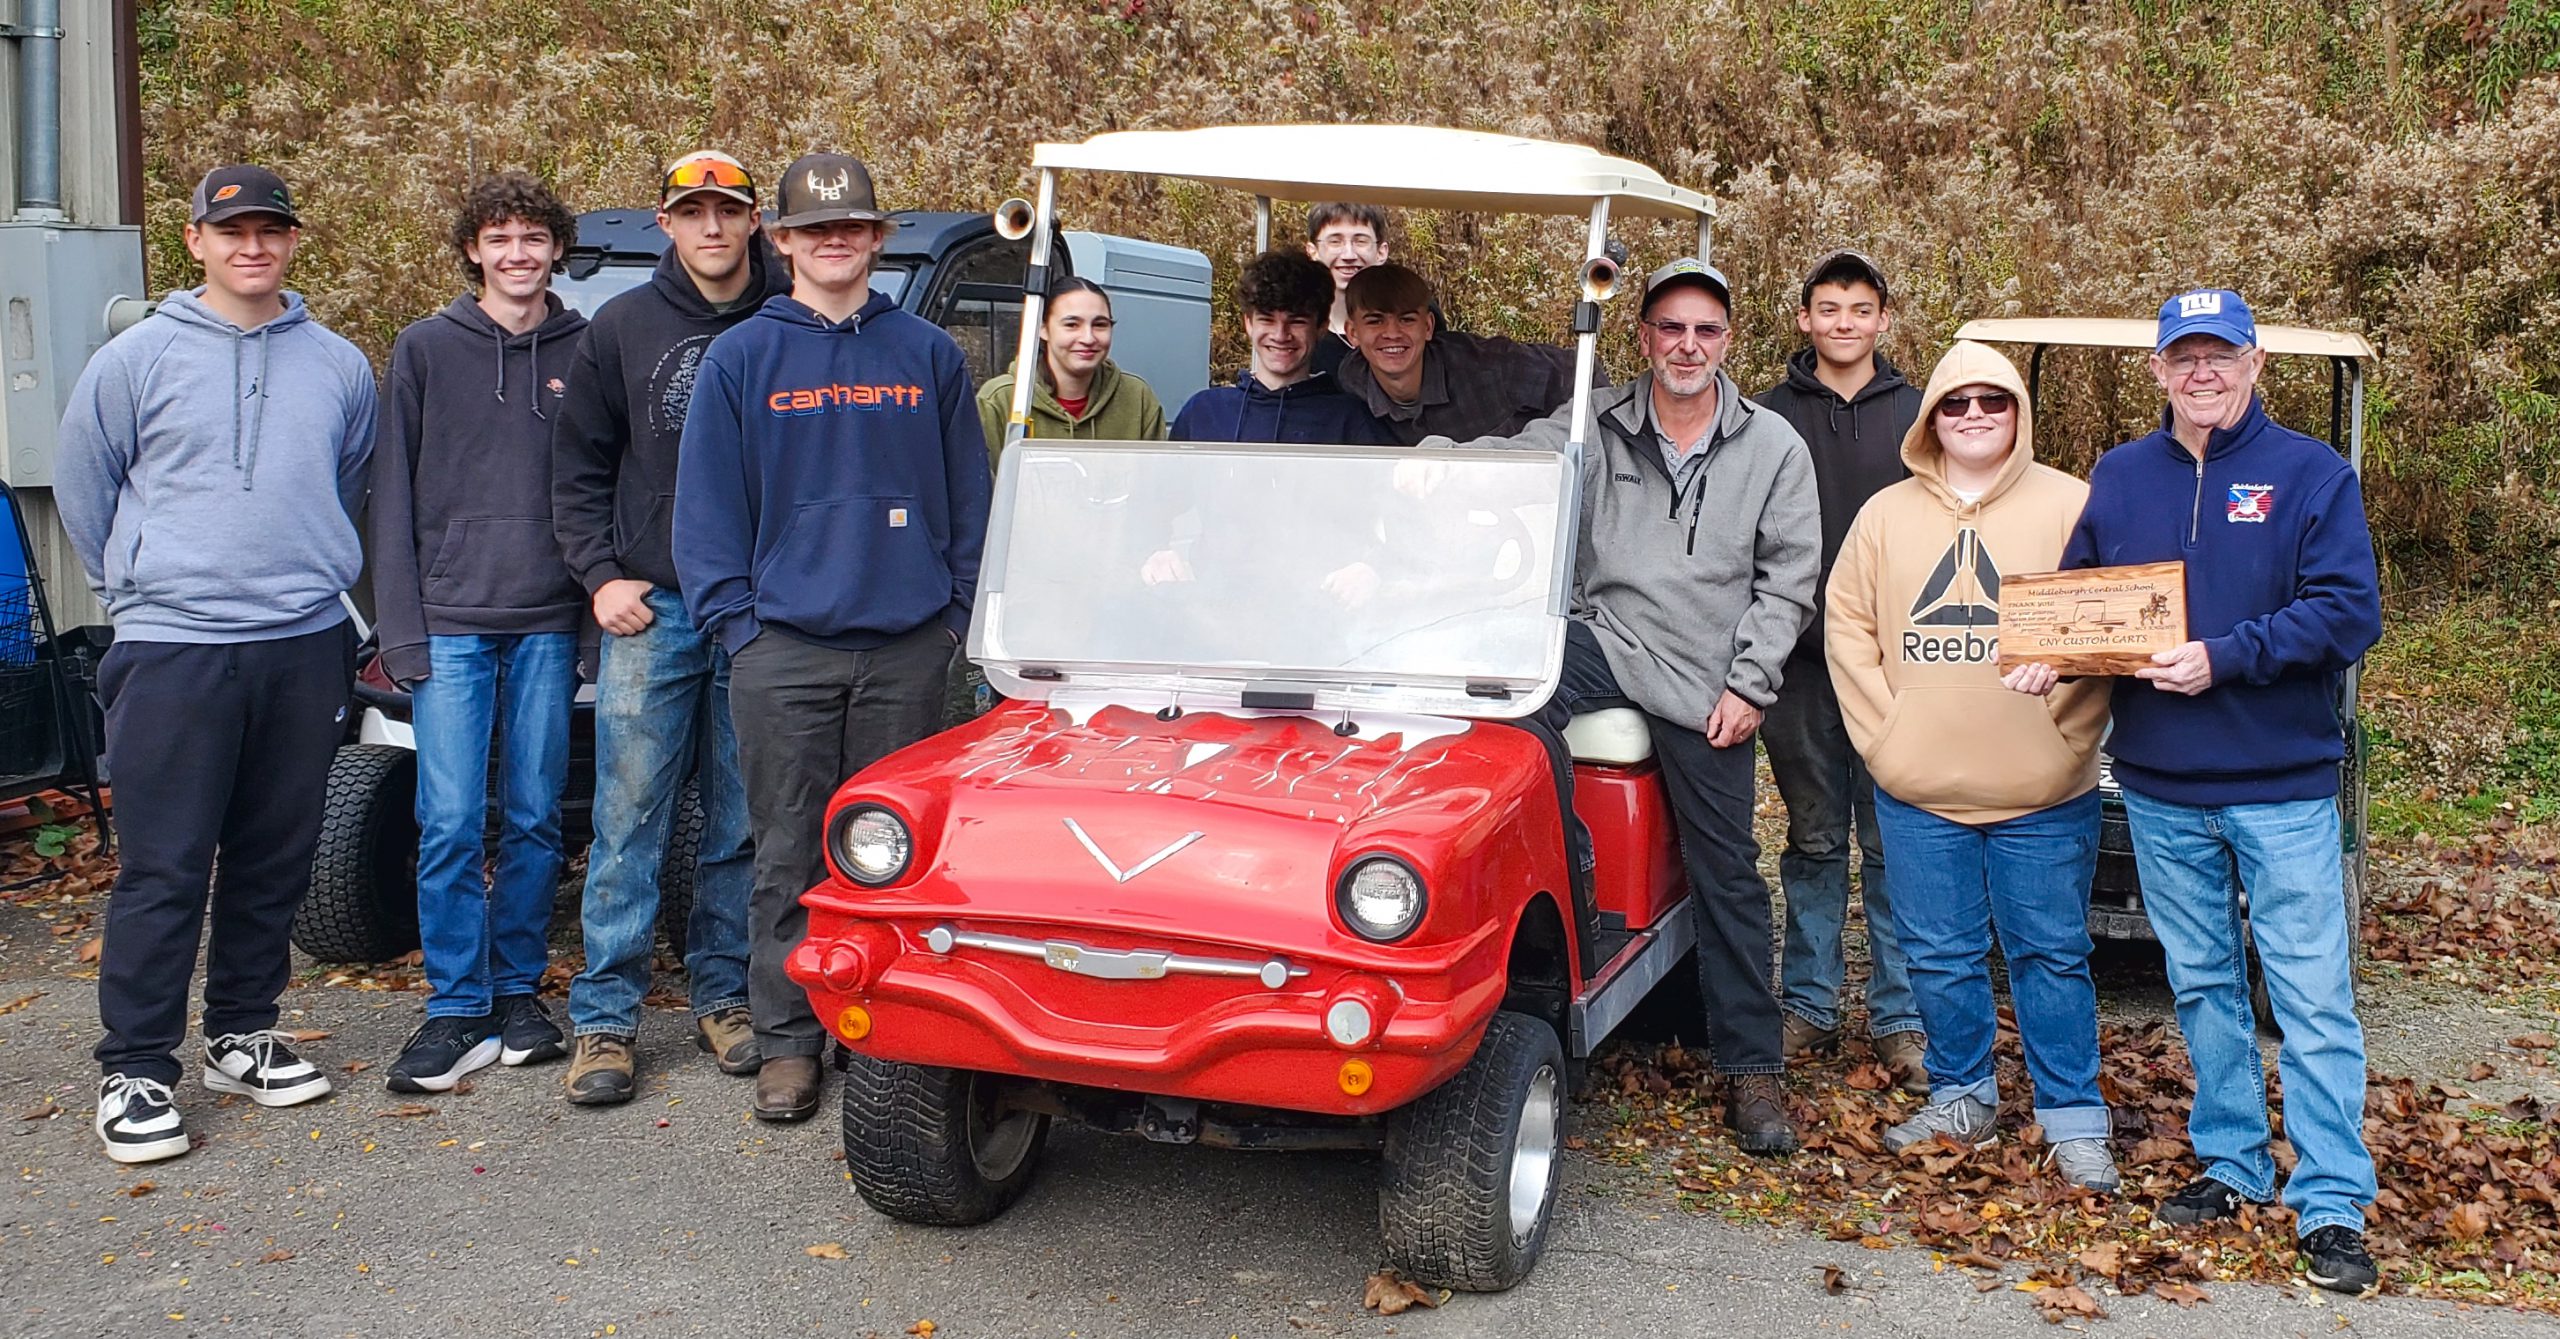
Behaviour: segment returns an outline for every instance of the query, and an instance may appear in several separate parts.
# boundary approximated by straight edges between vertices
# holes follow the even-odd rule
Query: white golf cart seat
[[[1649,730],[1642,713],[1632,707],[1615,707],[1577,715],[1570,718],[1563,736],[1575,761],[1627,767],[1652,757],[1653,751]]]

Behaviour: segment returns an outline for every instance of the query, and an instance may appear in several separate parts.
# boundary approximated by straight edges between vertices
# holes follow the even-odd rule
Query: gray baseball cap
[[[1705,261],[1692,257],[1681,257],[1655,270],[1647,279],[1639,314],[1649,311],[1658,295],[1675,286],[1685,284],[1695,286],[1713,295],[1730,310],[1732,304],[1730,284],[1720,270]]]

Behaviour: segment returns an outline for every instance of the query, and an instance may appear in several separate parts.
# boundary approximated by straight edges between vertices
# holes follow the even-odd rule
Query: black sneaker
[[[463,1077],[496,1061],[502,1048],[493,1015],[474,1017],[431,1017],[409,1039],[391,1069],[386,1084],[391,1091],[409,1093],[443,1092],[451,1090]]]
[[[536,997],[530,994],[502,997],[496,1001],[496,1012],[502,1045],[499,1062],[510,1067],[556,1060],[566,1053],[565,1038]]]
[[[113,1072],[102,1077],[94,1126],[110,1159],[127,1164],[150,1162],[174,1157],[188,1152],[189,1139],[167,1083]]]
[[[215,1092],[244,1095],[263,1107],[286,1107],[321,1098],[332,1091],[331,1081],[309,1062],[299,1057],[290,1047],[288,1034],[273,1029],[253,1032],[229,1034],[207,1040],[201,1077],[204,1086]]]
[[[2351,1295],[2363,1293],[2378,1282],[2378,1272],[2361,1233],[2349,1227],[2333,1224],[2316,1229],[2300,1241],[2299,1249],[2306,1262],[2305,1275],[2311,1283],[2322,1289]]]
[[[2196,1179],[2164,1202],[2156,1213],[2160,1220],[2173,1225],[2189,1225],[2236,1216],[2244,1198],[2238,1190],[2210,1176],[2203,1176]]]

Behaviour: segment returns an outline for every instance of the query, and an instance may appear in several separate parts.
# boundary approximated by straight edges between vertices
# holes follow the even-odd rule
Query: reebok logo
[[[1975,528],[1962,528],[1932,570],[1910,610],[1910,627],[1903,630],[1901,650],[1905,662],[1974,664],[1996,661],[2000,575],[1990,555],[1981,545]],[[1970,575],[1970,582],[1960,587],[1959,576]],[[1946,633],[1930,632],[1938,627],[1954,630]]]
[[[768,398],[768,407],[775,415],[802,415],[852,409],[895,408],[916,408],[921,406],[924,390],[916,385],[850,385],[838,383],[825,386],[775,391]]]

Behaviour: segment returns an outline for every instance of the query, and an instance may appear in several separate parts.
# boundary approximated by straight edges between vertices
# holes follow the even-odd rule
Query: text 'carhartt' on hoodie
[[[1949,483],[1935,415],[1924,413],[1906,431],[1901,454],[1913,477],[1877,492],[1854,517],[1828,585],[1825,647],[1845,726],[1877,785],[1897,799],[1955,822],[1982,825],[2022,816],[2080,796],[2097,783],[2096,756],[2107,718],[2109,679],[2084,679],[2062,685],[2042,699],[2005,688],[1997,662],[2001,575],[2053,571],[2089,491],[2086,483],[2033,460],[2032,406],[2015,366],[1989,346],[1959,341],[1940,361],[1920,402],[1929,407],[1965,386],[1994,386],[2014,396],[2014,443],[1990,484],[1970,501]]]
[[[339,597],[359,578],[363,555],[356,525],[373,438],[376,396],[371,366],[353,345],[312,319],[299,294],[286,292],[281,315],[245,330],[205,306],[198,291],[169,293],[152,316],[111,341],[90,360],[74,388],[59,440],[54,495],[71,542],[123,640],[203,643],[273,639],[322,631],[345,620]]]

